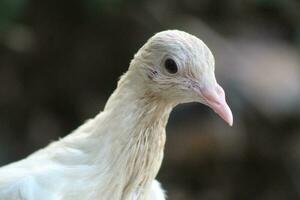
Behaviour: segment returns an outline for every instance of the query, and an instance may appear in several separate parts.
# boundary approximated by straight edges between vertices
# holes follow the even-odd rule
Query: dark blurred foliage
[[[166,189],[170,199],[233,200],[275,200],[300,199],[300,61],[299,57],[300,39],[300,2],[296,0],[213,0],[156,0],[150,1],[142,0],[63,0],[0,0],[0,164],[5,164],[22,158],[34,151],[65,135],[89,118],[98,113],[103,107],[105,102],[114,89],[119,76],[126,71],[130,60],[138,49],[151,36],[156,32],[167,29],[180,29],[196,35],[204,40],[215,54],[217,77],[227,92],[228,101],[233,110],[235,119],[233,128],[228,127],[206,107],[196,104],[178,106],[171,115],[168,127],[168,137],[164,163],[158,178]]]

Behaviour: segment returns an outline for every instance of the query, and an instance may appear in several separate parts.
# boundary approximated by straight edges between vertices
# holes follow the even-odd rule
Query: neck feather
[[[104,111],[109,113],[115,118],[121,131],[114,132],[123,145],[118,146],[121,156],[118,157],[116,162],[122,162],[124,172],[128,175],[123,195],[124,199],[135,190],[139,188],[137,196],[145,199],[144,195],[150,185],[156,176],[162,161],[165,142],[165,129],[169,115],[173,106],[166,101],[148,91],[143,86],[143,82],[139,82],[138,78],[130,77],[130,74],[126,74],[119,82],[118,88],[108,101]]]
[[[162,162],[165,139],[165,129],[169,115],[172,109],[173,105],[166,101],[149,92],[143,86],[143,81],[127,72],[120,80],[117,88],[111,96],[108,101],[103,112],[96,116],[95,118],[78,129],[79,134],[84,135],[85,138],[81,144],[85,151],[89,152],[90,158],[94,164],[98,166],[98,170],[101,172],[99,176],[101,180],[106,179],[105,183],[101,183],[99,193],[115,194],[117,198],[128,199],[132,193],[136,193],[137,199],[147,199],[147,195],[150,185],[155,178]],[[117,194],[118,189],[121,193]]]

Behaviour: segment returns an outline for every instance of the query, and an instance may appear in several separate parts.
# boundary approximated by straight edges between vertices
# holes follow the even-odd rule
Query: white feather
[[[130,65],[128,72],[122,76],[117,88],[109,99],[103,111],[94,118],[88,121],[66,137],[36,152],[25,159],[6,166],[0,169],[0,200],[7,200],[131,200],[165,200],[165,195],[159,184],[155,179],[161,165],[166,136],[165,129],[169,115],[173,107],[179,103],[187,102],[195,100],[195,95],[189,91],[190,84],[187,80],[198,81],[200,75],[207,71],[213,71],[213,58],[208,48],[199,39],[186,33],[178,31],[166,31],[157,34],[147,42],[135,56]],[[177,76],[169,76],[162,68],[162,60],[167,56],[172,56],[178,63],[181,73]]]

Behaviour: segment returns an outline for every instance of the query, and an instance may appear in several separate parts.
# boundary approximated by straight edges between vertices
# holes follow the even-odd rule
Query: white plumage
[[[216,111],[221,117],[231,125],[232,121],[232,114],[226,103],[224,92],[217,83],[214,74],[214,57],[206,45],[196,37],[181,31],[172,30],[158,33],[151,38],[137,53],[131,62],[128,70],[121,78],[116,89],[107,102],[103,111],[71,133],[71,134],[22,160],[0,168],[0,200],[165,200],[165,195],[159,184],[155,179],[161,165],[165,141],[165,127],[170,113],[173,107],[180,103],[196,101],[206,104]]]

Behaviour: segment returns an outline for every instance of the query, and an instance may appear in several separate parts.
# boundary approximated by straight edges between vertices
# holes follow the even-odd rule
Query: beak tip
[[[231,128],[233,125],[233,116],[232,112],[228,106],[228,114],[226,122],[228,123]]]
[[[229,126],[232,127],[233,125],[233,120],[232,120],[228,122]]]
[[[233,126],[233,116],[230,110],[230,114],[225,117],[222,117],[227,124],[231,127]]]
[[[225,102],[221,107],[217,107],[219,108],[214,111],[231,127],[233,126],[233,115],[231,110],[225,101],[223,102]]]

